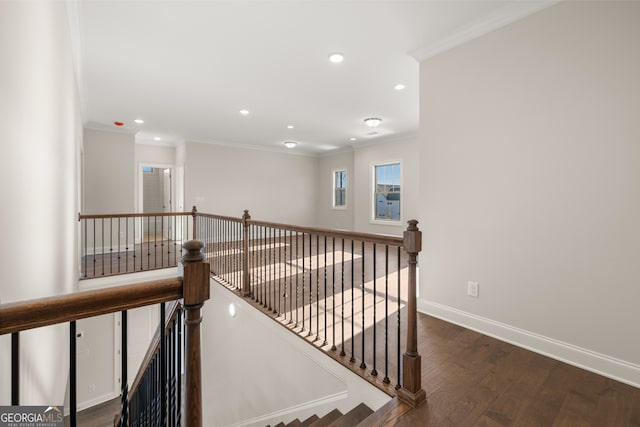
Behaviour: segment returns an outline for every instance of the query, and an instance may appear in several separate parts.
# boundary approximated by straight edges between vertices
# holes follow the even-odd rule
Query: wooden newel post
[[[182,259],[184,271],[183,282],[183,297],[186,314],[186,340],[185,361],[186,379],[185,402],[185,422],[187,427],[202,427],[202,387],[201,364],[201,344],[200,325],[202,320],[201,309],[205,301],[210,298],[210,285],[209,281],[210,265],[204,261],[202,250],[204,246],[203,242],[198,240],[191,240],[182,245],[187,252]]]
[[[192,211],[192,225],[193,223],[192,229],[193,231],[192,232],[193,234],[192,239],[196,240],[197,238],[197,215],[198,211],[196,206],[193,206]]]
[[[251,296],[250,276],[249,269],[249,243],[250,235],[249,230],[250,226],[248,222],[251,218],[248,210],[244,210],[244,213],[242,217],[243,229],[243,248],[242,265],[243,271],[242,294],[245,298]]]
[[[418,352],[417,339],[416,270],[418,254],[421,250],[422,233],[417,226],[418,221],[414,220],[409,220],[409,225],[403,236],[404,239],[403,246],[409,257],[408,261],[409,271],[408,269],[407,322],[407,334],[406,351],[403,355],[402,387],[398,391],[398,398],[404,402],[415,408],[426,401],[426,394],[421,385],[421,357]]]

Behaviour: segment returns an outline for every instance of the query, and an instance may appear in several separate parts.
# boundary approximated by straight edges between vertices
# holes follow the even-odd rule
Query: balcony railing
[[[296,333],[391,395],[395,395],[415,406],[426,399],[420,380],[420,356],[417,351],[416,316],[416,276],[417,256],[421,249],[421,233],[417,227],[417,221],[410,221],[403,237],[350,232],[267,222],[253,220],[247,211],[239,218],[199,213],[195,215],[194,236],[204,242],[213,277],[222,284],[248,298],[259,308]]]

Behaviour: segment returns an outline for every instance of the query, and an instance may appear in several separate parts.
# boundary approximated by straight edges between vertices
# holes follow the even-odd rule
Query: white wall
[[[417,137],[412,137],[401,140],[357,147],[354,154],[354,172],[355,183],[353,180],[354,198],[354,223],[355,231],[362,232],[401,235],[406,228],[406,222],[411,219],[417,219],[419,210],[419,148]],[[401,162],[401,221],[396,225],[387,225],[372,221],[373,215],[372,211],[373,189],[374,184],[373,177],[373,166],[377,164],[389,163],[392,162]]]
[[[135,143],[133,135],[99,130],[85,129],[84,134],[84,168],[85,172],[83,213],[91,214],[112,213],[128,213],[136,211],[135,186],[136,179],[135,172]]]
[[[0,285],[0,299],[3,303],[70,292],[75,289],[77,282],[77,221],[78,203],[77,182],[80,147],[82,143],[81,120],[67,20],[63,2],[4,2],[0,3],[0,107],[0,138],[5,161],[0,171],[3,198],[0,216],[4,229],[0,259],[3,275]],[[39,329],[21,334],[21,404],[63,404],[68,374],[68,324],[53,328]],[[10,401],[9,337],[2,337],[0,347],[0,405],[8,405]],[[48,254],[35,258],[30,254]]]
[[[316,217],[316,189],[317,163],[315,158],[288,154],[237,148],[202,143],[186,142],[185,205],[189,210],[194,204],[202,212],[241,217],[244,209],[249,209],[252,219],[302,225],[313,225]]]
[[[280,422],[289,422],[296,418],[303,420],[314,414],[323,415],[336,407],[344,413],[363,402],[375,410],[391,399],[387,395],[285,328],[268,318],[245,300],[212,281],[211,288],[211,298],[203,306],[202,343],[203,409],[203,425],[212,427],[227,426],[263,426]],[[236,307],[236,317],[230,317],[228,307],[232,302]]]
[[[332,155],[328,155],[317,158],[318,168],[318,175],[316,179],[317,184],[315,189],[317,208],[316,226],[324,228],[329,228],[347,230],[353,230],[354,212],[354,191],[356,179],[354,172],[354,151],[349,151]],[[346,208],[333,208],[334,172],[338,170],[346,170],[347,174],[346,204]]]
[[[422,309],[640,386],[640,347],[638,321],[640,262],[640,191],[640,79],[640,2],[565,2],[421,63],[420,203],[425,248],[420,257]],[[466,297],[467,281],[480,282],[480,298]]]

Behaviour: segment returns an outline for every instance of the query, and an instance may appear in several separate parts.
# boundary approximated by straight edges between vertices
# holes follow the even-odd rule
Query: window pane
[[[333,207],[341,207],[346,206],[346,171],[334,171],[334,188]]]
[[[376,179],[374,191],[375,196],[374,205],[374,219],[400,221],[400,195],[401,191],[400,182],[400,164],[390,164],[375,166],[375,177]]]

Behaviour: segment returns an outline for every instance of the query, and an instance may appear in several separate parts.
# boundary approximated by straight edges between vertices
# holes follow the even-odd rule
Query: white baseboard
[[[291,418],[293,414],[297,414],[304,411],[320,407],[324,405],[342,400],[348,398],[348,394],[347,390],[342,392],[327,396],[287,408],[274,412],[233,424],[227,427],[241,427],[259,424],[260,425],[265,425],[275,421],[272,420],[282,420]]]
[[[478,332],[532,351],[589,371],[599,374],[640,389],[640,365],[622,360],[528,331],[454,308],[433,302],[418,299],[417,304],[418,311],[467,328]]]

